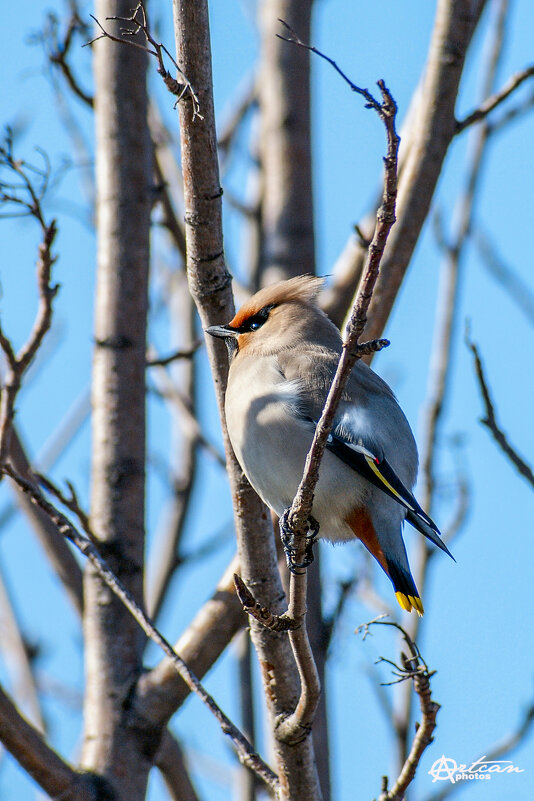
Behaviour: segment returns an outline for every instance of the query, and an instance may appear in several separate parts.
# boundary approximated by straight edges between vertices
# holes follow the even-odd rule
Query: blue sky
[[[452,470],[449,440],[462,436],[462,456],[472,495],[468,522],[452,548],[457,564],[438,554],[424,597],[427,612],[421,646],[428,664],[438,671],[433,681],[435,698],[441,703],[435,742],[424,756],[418,778],[416,797],[424,800],[436,787],[427,771],[442,754],[464,763],[480,755],[515,727],[533,692],[531,598],[534,493],[505,460],[478,421],[482,408],[469,354],[463,343],[464,321],[469,318],[473,337],[480,345],[502,425],[522,454],[534,461],[534,434],[530,422],[534,384],[531,353],[532,325],[486,270],[472,245],[465,259],[455,343],[453,374],[440,441],[439,474],[448,485]],[[58,221],[56,280],[60,281],[50,355],[21,393],[18,422],[31,454],[38,455],[90,382],[95,244],[84,210],[83,164],[68,170],[45,207]],[[384,141],[380,123],[321,60],[313,61],[315,190],[319,272],[328,275],[354,224],[366,210],[377,189]],[[355,599],[348,603],[335,638],[328,680],[333,738],[334,798],[338,801],[374,798],[379,792],[381,775],[392,768],[389,736],[367,674],[380,654],[395,659],[397,644],[389,632],[380,631],[363,643],[352,631],[374,614]],[[356,83],[370,88],[383,77],[399,103],[401,120],[424,63],[434,4],[417,0],[364,2],[324,0],[316,6],[314,43],[333,57]],[[15,518],[0,533],[0,567],[29,637],[43,642],[40,670],[45,680],[81,690],[83,670],[78,624],[23,519]],[[52,5],[23,1],[6,9],[9,36],[5,37],[0,120],[22,129],[17,154],[32,160],[35,146],[43,147],[56,167],[70,154],[70,144],[58,116],[41,49],[27,40]],[[490,232],[502,257],[533,289],[531,252],[533,114],[511,125],[491,143],[476,219]],[[422,237],[387,330],[392,346],[377,357],[374,367],[392,384],[415,432],[425,392],[441,259],[429,226]],[[0,310],[4,327],[18,345],[25,340],[35,309],[34,268],[37,234],[29,221],[2,221],[2,241]],[[215,97],[219,119],[252,64],[257,46],[253,2],[212,2]],[[195,699],[190,699],[175,726],[193,750],[192,765],[209,774],[212,759],[213,775],[198,782],[205,799],[229,798],[229,787],[216,776],[234,764],[215,723]],[[171,638],[182,630],[223,570],[232,552],[231,536],[221,549],[181,580],[163,617],[163,632]],[[230,497],[220,469],[204,454],[200,462],[212,495],[197,489],[199,513],[188,524],[187,545],[193,549],[231,519]],[[510,757],[525,773],[499,776],[458,791],[460,797],[496,801],[508,796],[523,801],[531,798],[534,745],[531,737]],[[534,6],[527,0],[515,0],[499,83],[531,62]],[[87,422],[51,471],[56,480],[71,478],[85,500],[88,492],[90,430]],[[46,708],[54,745],[74,760],[80,737],[80,712],[47,694]],[[463,177],[467,137],[453,142],[435,200],[447,227]],[[336,580],[346,577],[361,558],[357,546],[323,547],[326,598],[331,601]],[[208,687],[231,714],[236,711],[233,648],[207,680]],[[0,795],[8,801],[35,798],[34,785],[6,758],[0,769]],[[475,106],[479,79],[477,67],[487,25],[482,25],[468,62],[459,103],[460,116]],[[149,410],[150,448],[152,455],[167,458],[167,426],[157,402]],[[206,427],[213,439],[219,437],[209,376],[201,354],[200,378]],[[156,530],[165,489],[156,475],[149,484],[148,525],[152,537]],[[235,238],[236,225],[227,214],[226,244],[229,261],[238,273],[241,241]],[[171,4],[153,3],[172,50]],[[442,527],[450,517],[451,496],[444,490],[434,513]],[[91,113],[73,104],[89,144],[93,138]],[[91,87],[88,50],[75,54],[84,83]],[[164,320],[154,324],[153,337],[164,351],[169,331]],[[161,93],[154,70],[152,84],[175,125],[171,100]],[[244,170],[235,169],[231,187],[244,196]],[[11,500],[4,487],[0,493],[0,513]],[[162,797],[156,778],[150,791],[153,801]],[[387,579],[378,578],[379,586],[389,594]],[[9,684],[5,667],[0,667],[0,678]],[[417,535],[407,531],[408,546]]]

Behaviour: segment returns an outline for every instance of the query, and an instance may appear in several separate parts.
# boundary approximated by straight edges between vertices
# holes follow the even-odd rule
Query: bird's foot
[[[296,574],[310,566],[314,560],[313,547],[317,539],[319,530],[319,524],[312,516],[308,520],[308,531],[306,535],[304,555],[300,562],[296,561],[297,548],[295,544],[295,535],[291,530],[289,524],[289,509],[286,509],[279,519],[279,530],[288,568],[292,573]]]

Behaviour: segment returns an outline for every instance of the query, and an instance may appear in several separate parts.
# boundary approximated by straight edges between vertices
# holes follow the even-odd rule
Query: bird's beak
[[[206,329],[205,328],[205,332],[212,336],[225,339],[231,338],[235,338],[237,335],[237,331],[236,331],[227,325],[214,325],[216,326],[211,326]]]

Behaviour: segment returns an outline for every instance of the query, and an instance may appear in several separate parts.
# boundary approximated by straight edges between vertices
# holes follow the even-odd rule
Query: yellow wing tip
[[[412,609],[416,611],[419,616],[422,617],[424,613],[423,605],[421,599],[417,596],[408,596],[401,592],[396,592],[395,594],[398,604],[406,611],[411,613]]]

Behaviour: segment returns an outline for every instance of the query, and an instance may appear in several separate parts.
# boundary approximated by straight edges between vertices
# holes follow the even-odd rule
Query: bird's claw
[[[292,573],[297,574],[311,565],[314,560],[313,547],[317,539],[319,530],[319,524],[312,516],[308,520],[308,531],[306,535],[304,556],[300,562],[296,562],[296,555],[297,549],[295,545],[295,535],[291,530],[289,524],[289,509],[286,509],[279,519],[279,530],[288,568]]]

